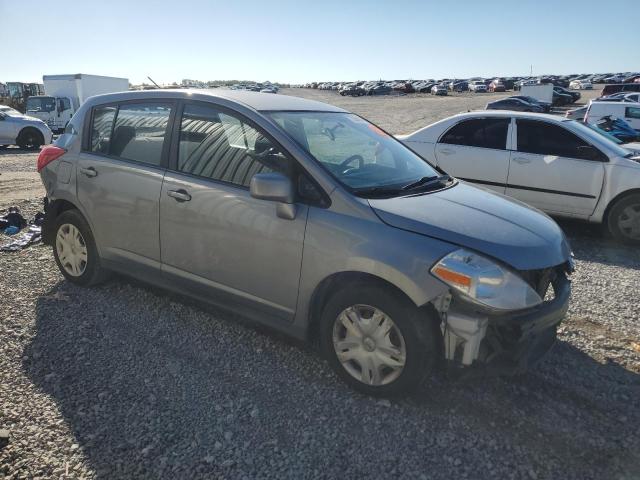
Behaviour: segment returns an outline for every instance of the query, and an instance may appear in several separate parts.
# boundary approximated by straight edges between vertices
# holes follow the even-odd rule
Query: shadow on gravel
[[[576,259],[618,266],[633,269],[640,269],[640,249],[636,246],[625,245],[618,242],[604,233],[601,225],[574,220],[554,218],[568,237]]]
[[[534,372],[521,378],[490,378],[460,383],[436,378],[417,395],[388,402],[361,396],[340,383],[310,348],[302,348],[281,339],[178,302],[163,293],[116,280],[100,288],[84,289],[62,282],[37,301],[36,335],[24,352],[24,368],[34,383],[53,398],[98,478],[258,478],[391,478],[395,477],[464,478],[500,478],[631,478],[640,471],[637,427],[640,423],[639,376],[614,363],[601,364],[568,344],[562,342]]]

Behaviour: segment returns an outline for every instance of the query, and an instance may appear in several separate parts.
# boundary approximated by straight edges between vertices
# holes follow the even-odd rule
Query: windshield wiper
[[[423,177],[418,180],[414,182],[401,187],[401,191],[407,191],[437,183],[446,183],[452,178],[447,174],[439,176],[429,176]]]
[[[369,197],[370,196],[387,196],[396,195],[403,192],[401,189],[393,187],[376,186],[374,187],[366,187],[355,189],[354,193],[359,196]]]

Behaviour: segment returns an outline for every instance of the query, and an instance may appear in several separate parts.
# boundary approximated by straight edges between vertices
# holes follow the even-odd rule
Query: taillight
[[[50,163],[65,154],[66,150],[62,148],[52,145],[50,145],[43,148],[40,152],[37,162],[37,171],[39,172]]]

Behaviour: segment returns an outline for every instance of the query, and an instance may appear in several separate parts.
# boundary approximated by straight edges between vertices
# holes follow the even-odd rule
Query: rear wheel
[[[618,200],[612,207],[609,213],[607,221],[610,233],[618,240],[625,243],[640,244],[640,194],[630,194]]]
[[[97,284],[105,280],[108,274],[102,267],[93,235],[89,226],[84,217],[76,210],[67,210],[57,217],[53,250],[55,260],[61,272],[67,280],[82,286],[89,286]]]
[[[338,291],[330,298],[322,314],[321,345],[324,356],[337,374],[353,388],[369,395],[389,396],[413,390],[432,372],[437,357],[438,330],[431,318],[400,294],[386,288],[371,284],[361,284]]]
[[[37,149],[44,144],[44,138],[41,132],[35,129],[31,128],[26,128],[21,131],[17,139],[17,143],[20,148],[25,149]]]

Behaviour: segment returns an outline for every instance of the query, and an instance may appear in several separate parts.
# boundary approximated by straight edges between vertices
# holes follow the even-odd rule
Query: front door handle
[[[180,190],[168,190],[167,195],[173,198],[177,201],[179,202],[183,202],[190,201],[192,197],[191,196],[187,191],[183,189],[178,189]]]
[[[444,148],[439,150],[439,153],[441,153],[445,155],[449,155],[455,153],[455,151],[451,149]]]
[[[91,177],[96,177],[98,174],[94,167],[90,167],[86,168],[81,168],[79,169],[82,174],[88,177],[93,178]]]
[[[523,157],[515,157],[517,158],[513,158],[513,161],[519,164],[526,164],[531,163],[531,159],[530,159]]]

